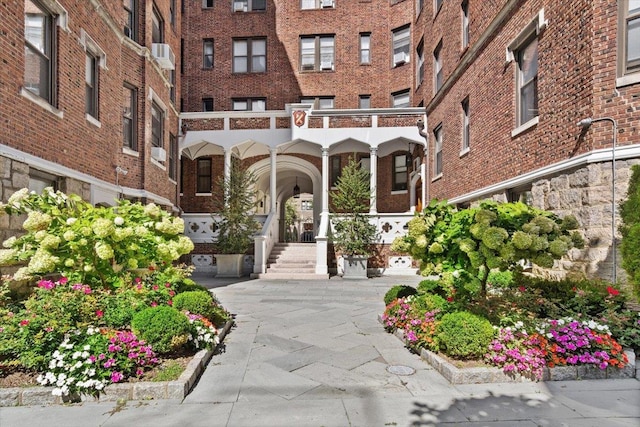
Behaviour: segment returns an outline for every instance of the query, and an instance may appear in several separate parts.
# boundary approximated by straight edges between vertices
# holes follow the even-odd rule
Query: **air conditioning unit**
[[[234,12],[246,12],[246,3],[242,1],[238,1],[234,2],[234,9],[233,7]]]
[[[152,43],[152,54],[159,64],[163,69],[174,70],[175,68],[175,56],[172,50],[168,44],[160,43]]]
[[[333,8],[334,6],[334,0],[321,0],[321,7],[324,8]]]
[[[397,52],[399,53],[395,53],[393,58],[394,62],[394,65],[400,65],[406,63],[407,59],[407,54],[404,52]]]
[[[165,162],[166,160],[166,151],[161,147],[152,147],[151,150],[151,157],[156,160],[160,162]]]
[[[321,64],[321,70],[333,70],[333,62],[329,61],[322,61]]]

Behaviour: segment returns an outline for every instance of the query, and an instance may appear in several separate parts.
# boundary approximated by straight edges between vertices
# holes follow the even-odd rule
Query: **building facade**
[[[215,198],[233,160],[241,162],[257,175],[258,213],[264,225],[248,267],[255,273],[264,273],[270,248],[285,237],[284,206],[296,187],[310,199],[305,237],[311,233],[318,247],[316,272],[323,274],[335,268],[330,242],[331,219],[330,190],[350,156],[371,171],[371,220],[379,225],[381,246],[369,266],[385,273],[409,271],[406,257],[388,252],[389,243],[401,233],[415,210],[433,197],[466,207],[482,199],[521,200],[562,215],[574,213],[582,224],[588,246],[557,265],[559,273],[571,269],[606,278],[613,278],[618,220],[615,207],[624,199],[631,165],[639,162],[640,56],[640,6],[637,1],[502,0],[489,2],[470,0],[129,0],[123,2],[56,0],[18,0],[1,5],[0,40],[0,162],[3,200],[22,186],[38,189],[48,185],[79,194],[95,203],[113,204],[119,196],[158,203],[183,215],[196,246],[192,260],[200,268],[213,270]],[[0,216],[3,238],[20,226]]]

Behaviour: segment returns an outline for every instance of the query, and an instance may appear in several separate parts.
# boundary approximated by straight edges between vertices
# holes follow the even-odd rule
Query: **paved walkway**
[[[327,281],[223,281],[195,276],[200,283],[212,288],[225,307],[236,314],[237,325],[226,338],[223,352],[214,356],[200,381],[184,401],[134,401],[121,405],[111,402],[79,404],[68,406],[0,408],[0,427],[113,426],[223,426],[234,427],[339,426],[491,426],[495,427],[542,426],[640,426],[640,382],[636,379],[452,386],[427,364],[405,349],[398,339],[384,331],[376,318],[383,308],[382,296],[391,285],[399,283],[417,283],[418,278],[378,278],[365,281],[344,281],[338,277]],[[416,371],[410,375],[397,375],[386,370],[393,365],[409,367]]]

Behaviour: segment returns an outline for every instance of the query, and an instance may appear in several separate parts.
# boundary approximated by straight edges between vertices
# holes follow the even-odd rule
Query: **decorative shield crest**
[[[306,111],[301,110],[297,110],[293,112],[293,114],[294,124],[299,127],[301,127],[305,124],[306,112]]]

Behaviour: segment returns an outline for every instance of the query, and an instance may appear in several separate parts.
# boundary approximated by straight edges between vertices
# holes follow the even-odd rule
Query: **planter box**
[[[343,279],[367,279],[367,268],[368,256],[359,256],[343,256],[343,260],[344,264],[343,267],[344,271],[343,275]]]
[[[498,367],[474,368],[458,368],[434,352],[421,348],[419,352],[420,357],[428,363],[452,384],[471,384],[513,382],[529,382],[533,380],[517,375],[507,375]],[[544,368],[542,381],[555,381],[597,379],[610,379],[639,378],[636,369],[636,360],[634,351],[627,348],[625,352],[630,362],[622,369],[610,367],[604,370],[589,365],[561,366],[550,368]],[[406,344],[403,330],[395,330],[394,335]],[[380,315],[378,320],[383,323]]]
[[[214,256],[216,260],[216,264],[217,268],[215,277],[231,277],[238,278],[243,276],[244,272],[244,254],[216,254]]]

